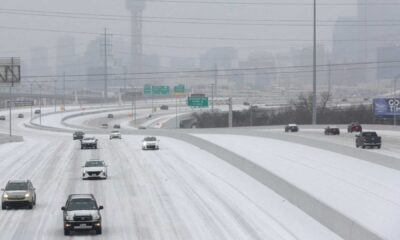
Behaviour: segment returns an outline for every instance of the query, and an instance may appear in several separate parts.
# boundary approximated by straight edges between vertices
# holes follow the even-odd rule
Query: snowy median
[[[400,219],[400,194],[398,187],[400,180],[400,175],[398,171],[376,165],[350,157],[298,144],[262,138],[231,135],[197,134],[195,136],[221,147],[253,163],[251,166],[241,162],[237,167],[245,169],[248,174],[256,177],[260,180],[272,180],[276,182],[263,182],[267,185],[325,225],[346,239],[400,239],[400,231],[397,225]],[[259,167],[278,178],[272,178],[266,175],[262,176]],[[296,188],[304,192],[303,196],[297,195]],[[312,198],[302,198],[307,195]],[[281,184],[284,180],[288,184]]]

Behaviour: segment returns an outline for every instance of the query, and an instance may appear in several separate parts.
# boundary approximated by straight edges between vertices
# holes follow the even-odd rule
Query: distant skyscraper
[[[35,48],[32,48],[31,51],[30,58],[31,56],[30,63],[30,75],[34,75],[38,76],[42,75],[46,75],[50,74],[50,69],[48,59],[48,49],[43,47],[39,47]]]
[[[400,5],[396,4],[386,3],[379,4],[381,1],[362,0],[358,0],[357,16],[353,18],[339,18],[335,25],[333,36],[333,58],[334,63],[371,62],[377,62],[379,53],[379,60],[384,62],[387,51],[381,51],[378,49],[385,49],[396,46],[400,37],[400,26],[392,23],[393,21],[400,20],[398,13],[400,10]],[[334,78],[347,84],[350,82],[366,82],[376,81],[378,78],[386,75],[381,72],[378,74],[377,69],[372,66],[378,67],[378,64],[367,64],[363,65],[357,64],[353,66],[349,63],[348,69],[354,68],[354,70],[344,70],[342,75],[335,71]],[[392,59],[392,56],[388,56],[388,59]],[[347,77],[342,76],[344,73]]]
[[[145,0],[127,0],[127,7],[131,12],[131,50],[132,64],[131,68],[134,72],[138,72],[142,71],[143,57],[142,34],[142,14],[145,7]]]

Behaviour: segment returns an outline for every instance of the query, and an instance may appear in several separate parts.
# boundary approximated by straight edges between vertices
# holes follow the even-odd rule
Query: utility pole
[[[135,126],[137,121],[136,104],[136,91],[134,91],[134,111],[133,113],[134,121]]]
[[[32,102],[30,112],[30,117],[32,121],[33,109],[34,99],[33,95],[32,86],[33,88],[32,83],[30,83],[30,93]]]
[[[216,63],[214,66],[215,70],[214,73],[214,80],[215,92],[215,96],[218,96],[217,90],[218,88],[217,89],[218,77],[218,67]]]
[[[57,80],[55,80],[54,91],[54,112],[57,112]]]
[[[179,96],[175,95],[175,103],[176,107],[175,105],[176,109],[175,113],[176,115],[176,122],[175,120],[176,125],[177,126],[175,126],[177,130],[178,128],[178,97]]]
[[[331,68],[331,63],[329,60],[328,67],[328,93],[331,94],[331,77],[332,73]]]
[[[229,107],[229,118],[228,127],[231,128],[233,127],[233,118],[232,103],[232,97],[230,97],[228,101]]]
[[[63,74],[63,93],[62,104],[65,112],[65,79],[66,81],[65,76],[65,71]]]
[[[400,76],[400,75],[397,75],[394,79],[394,87],[393,98],[394,106],[393,125],[396,126],[397,124],[397,109],[399,106],[394,103],[398,102],[396,100],[396,95],[397,81]]]
[[[214,112],[214,90],[215,84],[211,84],[211,95],[212,99],[211,102],[212,112]]]
[[[313,88],[312,107],[312,123],[313,125],[317,124],[317,102],[316,83],[316,77],[317,79],[316,72],[316,65],[317,57],[316,50],[317,52],[316,43],[316,0],[314,0],[313,3],[313,49]]]
[[[40,125],[42,125],[42,94],[41,85],[39,85],[39,108],[40,114],[39,112]]]
[[[105,28],[104,31],[104,103],[106,103],[108,98],[108,71],[107,54],[107,28]]]
[[[9,109],[9,132],[10,138],[12,135],[12,104],[13,100],[12,95],[12,88],[14,85],[14,58],[11,58],[11,81],[10,92]]]

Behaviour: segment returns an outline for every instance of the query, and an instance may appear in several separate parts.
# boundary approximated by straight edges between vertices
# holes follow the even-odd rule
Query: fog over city
[[[193,91],[209,91],[204,85],[214,82],[229,92],[241,89],[267,91],[272,98],[280,92],[285,95],[277,102],[284,102],[311,91],[313,56],[313,1],[259,1],[251,2],[229,1],[107,1],[103,0],[89,1],[25,1],[3,0],[0,11],[0,35],[2,42],[0,53],[5,57],[19,57],[22,61],[22,73],[28,81],[30,76],[44,76],[79,75],[81,77],[67,78],[67,89],[82,88],[107,92],[99,78],[91,75],[117,74],[116,78],[110,80],[110,87],[141,86],[146,83],[171,85],[185,82]],[[358,98],[370,98],[376,95],[383,95],[389,91],[391,82],[398,72],[397,57],[400,28],[396,14],[399,7],[399,3],[364,0],[335,2],[325,0],[316,2],[316,40],[317,87],[320,92],[331,92],[335,98],[343,98],[341,86],[351,84]],[[210,72],[191,74],[181,72],[190,70],[218,71],[217,81]],[[175,70],[175,74],[158,74],[147,78],[139,73],[155,73]]]
[[[168,240],[400,240],[400,202],[400,0],[0,0],[0,239],[69,239]]]

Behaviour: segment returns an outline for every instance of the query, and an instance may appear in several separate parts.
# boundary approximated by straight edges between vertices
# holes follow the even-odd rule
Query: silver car
[[[22,205],[27,206],[31,210],[36,203],[36,193],[32,183],[30,180],[10,180],[6,185],[5,189],[0,189],[3,191],[2,198],[2,209],[4,210],[12,206],[18,206]]]
[[[106,179],[107,177],[107,166],[104,161],[95,159],[96,160],[90,160],[86,161],[84,166],[82,168],[82,179],[90,179],[95,178]]]

